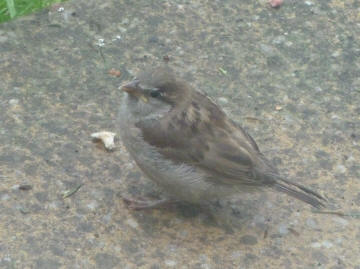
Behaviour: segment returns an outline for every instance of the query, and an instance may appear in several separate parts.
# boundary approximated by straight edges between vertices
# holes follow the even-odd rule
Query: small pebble
[[[228,104],[228,99],[224,97],[219,97],[221,98],[218,98],[219,103],[222,105]]]
[[[105,46],[104,39],[98,39],[97,45],[100,47],[101,47]]]
[[[10,99],[9,102],[10,105],[13,106],[18,105],[19,101],[18,99]]]
[[[138,224],[134,219],[128,219],[125,221],[126,223],[127,224],[131,227],[135,229],[138,228],[139,225]]]
[[[336,51],[330,55],[335,58],[341,55],[341,52],[339,51]]]

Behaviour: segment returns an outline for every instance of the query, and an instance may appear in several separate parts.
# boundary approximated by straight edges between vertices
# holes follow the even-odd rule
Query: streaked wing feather
[[[182,111],[179,111],[172,116],[161,121],[153,120],[142,121],[137,123],[137,127],[141,129],[144,139],[150,144],[156,147],[159,153],[177,163],[183,163],[196,166],[200,168],[208,171],[225,184],[236,181],[237,183],[249,185],[254,185],[265,184],[258,179],[254,175],[255,160],[251,158],[251,151],[258,152],[259,150],[255,142],[243,129],[227,119],[224,113],[214,105],[206,98],[206,104],[202,103],[202,107],[206,109],[207,117],[200,115],[201,119],[193,119],[193,121],[184,117]],[[209,119],[215,119],[215,123]],[[209,125],[212,127],[209,132]]]

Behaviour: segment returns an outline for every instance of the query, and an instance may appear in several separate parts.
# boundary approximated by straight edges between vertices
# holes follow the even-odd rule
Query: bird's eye
[[[153,90],[150,92],[150,96],[154,98],[156,98],[160,96],[161,94],[162,93],[158,90]]]

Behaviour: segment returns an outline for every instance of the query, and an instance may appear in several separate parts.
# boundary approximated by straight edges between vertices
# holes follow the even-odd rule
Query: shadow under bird
[[[265,157],[260,151],[254,139],[242,128],[225,114],[220,107],[213,102],[204,94],[196,90],[187,83],[179,78],[170,70],[164,67],[159,67],[146,70],[140,73],[135,80],[121,87],[125,93],[118,117],[119,132],[126,148],[144,173],[166,191],[169,197],[159,200],[137,200],[130,198],[123,198],[129,207],[135,209],[140,209],[157,207],[170,202],[179,201],[201,204],[237,193],[248,192],[265,187],[280,191],[318,208],[324,205],[325,199],[318,193],[295,182],[289,180],[280,175],[277,170]]]

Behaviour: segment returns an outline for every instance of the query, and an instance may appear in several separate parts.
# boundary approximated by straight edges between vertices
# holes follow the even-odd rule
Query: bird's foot
[[[127,207],[127,208],[135,210],[141,210],[159,208],[165,207],[175,203],[176,201],[171,200],[166,198],[157,200],[146,200],[141,198],[137,199],[132,198],[124,196],[123,195],[123,200]]]

